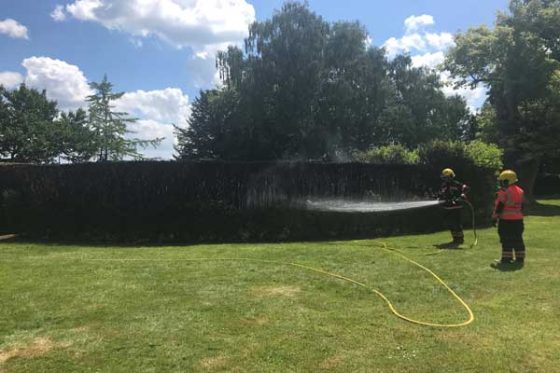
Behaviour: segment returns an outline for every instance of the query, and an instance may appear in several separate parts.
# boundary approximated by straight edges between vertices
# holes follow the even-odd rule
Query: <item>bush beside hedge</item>
[[[409,149],[399,144],[395,144],[377,147],[364,152],[358,152],[354,153],[353,157],[356,161],[377,164],[411,164],[426,165],[430,167],[453,167],[458,164],[470,164],[478,167],[490,169],[499,170],[503,167],[502,159],[503,151],[494,144],[488,144],[478,140],[472,141],[467,143],[455,141],[445,141],[437,140],[420,146],[416,149]]]
[[[424,198],[438,188],[440,167],[401,165],[378,165],[359,163],[313,163],[163,162],[123,162],[71,165],[34,166],[30,165],[0,165],[1,208],[0,213],[2,231],[23,233],[31,237],[70,241],[75,240],[123,242],[149,242],[256,241],[330,239],[352,237],[369,237],[394,234],[431,232],[442,228],[441,213],[437,207],[390,213],[342,213],[311,211],[302,208],[300,201],[318,198],[339,198],[404,200]],[[467,163],[453,165],[462,179],[472,186],[471,198],[477,209],[478,222],[487,225],[493,197],[494,176],[492,171],[475,167]],[[465,212],[466,222],[470,220]]]

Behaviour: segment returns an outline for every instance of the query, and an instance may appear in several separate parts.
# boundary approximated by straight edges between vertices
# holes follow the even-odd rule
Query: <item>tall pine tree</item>
[[[94,82],[90,83],[90,87],[94,90],[94,94],[87,97],[87,101],[89,104],[89,124],[96,134],[99,142],[97,152],[97,157],[99,161],[113,161],[122,160],[126,158],[141,159],[144,157],[138,152],[138,147],[145,148],[150,146],[157,147],[164,138],[149,139],[151,140],[132,139],[126,138],[126,134],[134,133],[127,128],[128,124],[136,123],[137,119],[130,117],[128,113],[114,111],[115,106],[111,104],[123,96],[124,92],[113,93],[113,83],[109,83],[106,74],[100,83]]]

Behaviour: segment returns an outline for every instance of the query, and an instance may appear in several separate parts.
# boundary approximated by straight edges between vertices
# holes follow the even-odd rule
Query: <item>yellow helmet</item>
[[[505,170],[500,173],[498,180],[501,182],[507,181],[509,185],[516,183],[518,180],[516,172],[512,170]]]
[[[446,177],[453,178],[455,177],[455,175],[454,171],[450,168],[444,168],[446,169],[442,170],[441,175],[442,177]]]

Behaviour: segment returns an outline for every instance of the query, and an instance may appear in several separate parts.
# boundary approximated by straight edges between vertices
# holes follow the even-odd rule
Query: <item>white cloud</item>
[[[387,52],[389,58],[394,58],[397,54],[406,53],[410,53],[413,67],[426,67],[434,69],[444,62],[446,50],[455,45],[453,34],[446,32],[435,33],[426,31],[426,27],[435,25],[435,19],[430,15],[425,14],[420,16],[410,16],[404,21],[405,29],[404,35],[399,38],[393,37],[389,38],[383,45]],[[441,80],[446,84],[442,90],[448,96],[459,94],[466,99],[468,107],[475,112],[482,104],[486,95],[487,91],[486,87],[481,86],[475,89],[465,88],[454,89],[449,73],[444,71],[440,73]]]
[[[248,34],[248,27],[255,19],[255,8],[245,0],[76,0],[66,6],[66,13],[80,20],[97,22],[109,29],[116,29],[130,34],[137,37],[146,37],[154,35],[178,48],[189,47],[197,51],[201,50],[208,46],[224,43],[234,43],[242,40]]]
[[[453,36],[451,33],[443,32],[438,34],[434,33],[426,33],[424,36],[428,44],[432,47],[437,50],[444,50],[455,45]]]
[[[28,29],[16,21],[12,19],[8,18],[0,22],[0,34],[5,34],[13,38],[29,39],[28,34]]]
[[[443,52],[439,50],[439,52],[420,54],[422,55],[416,55],[411,57],[412,61],[412,65],[415,67],[421,67],[423,66],[431,68],[435,68],[444,62],[445,56]]]
[[[476,112],[482,105],[486,97],[487,91],[487,87],[480,85],[476,88],[472,89],[468,87],[454,88],[453,81],[450,77],[450,73],[446,71],[442,71],[440,76],[445,85],[442,90],[446,96],[459,95],[463,97],[466,101],[468,106],[472,112]]]
[[[425,14],[418,16],[411,16],[405,19],[404,23],[407,34],[408,33],[412,32],[429,25],[434,25],[435,23],[433,16]]]
[[[189,113],[190,108],[189,103],[189,97],[183,93],[181,89],[177,88],[168,88],[161,90],[156,90],[148,91],[140,90],[133,92],[126,92],[115,104],[116,111],[124,111],[129,113],[134,116],[140,117],[144,119],[171,124],[180,125],[184,123]]]
[[[198,89],[207,89],[220,84],[218,69],[216,69],[216,54],[214,53],[200,52],[190,57],[187,61],[186,65],[189,75],[189,81],[188,83]]]
[[[63,110],[74,110],[85,105],[85,98],[92,93],[86,78],[81,70],[76,66],[60,60],[47,57],[31,57],[24,60],[22,64],[28,71],[24,82],[29,86],[38,89],[46,89],[49,99],[56,100],[59,107]]]
[[[392,37],[387,40],[383,45],[387,52],[390,58],[402,53],[422,53],[443,51],[454,45],[453,35],[447,32],[435,33],[425,31],[426,26],[435,25],[434,17],[425,14],[420,16],[410,16],[404,21],[405,27],[405,33],[401,38]]]
[[[140,118],[137,122],[129,125],[129,129],[135,133],[129,134],[129,138],[149,139],[160,138],[165,138],[157,148],[148,148],[142,151],[145,156],[152,158],[171,159],[173,154],[173,147],[175,142],[175,138],[173,124],[181,127],[185,127],[187,118],[190,114],[190,110],[189,97],[183,93],[181,89],[177,88],[168,88],[161,90],[145,91],[141,90],[125,93],[115,104],[115,110],[129,113],[132,116]]]
[[[383,46],[391,58],[398,54],[405,52],[407,53],[413,50],[425,50],[427,45],[424,37],[421,34],[415,33],[406,35],[399,39],[392,37],[385,42]]]
[[[143,47],[142,38],[156,37],[177,48],[190,48],[193,52],[187,61],[187,67],[192,85],[200,89],[208,88],[218,82],[215,61],[216,52],[232,44],[239,44],[248,34],[248,26],[256,20],[254,7],[245,0],[75,0],[64,7],[67,15],[80,20],[98,23],[109,29],[119,30],[131,35],[131,42],[137,47]]]
[[[57,5],[53,11],[50,15],[52,19],[58,22],[64,21],[66,19],[66,15],[64,11],[64,7],[61,5]]]
[[[174,128],[171,124],[167,124],[148,119],[141,119],[134,123],[129,125],[128,129],[134,132],[127,135],[126,137],[130,139],[139,139],[148,140],[158,138],[165,138],[157,147],[148,147],[144,149],[138,149],[141,154],[147,158],[168,159],[172,159],[174,151],[175,139]]]
[[[73,3],[66,5],[66,11],[72,15],[76,18],[82,20],[96,20],[95,11],[100,8],[105,4],[100,0],[78,0]]]
[[[0,85],[1,85],[8,89],[12,89],[15,88],[22,83],[23,83],[24,79],[22,75],[16,72],[6,71],[4,72],[0,72]]]

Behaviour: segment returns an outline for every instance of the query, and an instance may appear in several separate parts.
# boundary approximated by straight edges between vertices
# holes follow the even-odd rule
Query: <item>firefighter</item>
[[[438,194],[438,198],[443,201],[444,217],[452,237],[452,242],[444,245],[441,247],[450,248],[457,247],[464,243],[464,236],[461,218],[461,213],[463,206],[463,202],[469,189],[467,185],[462,183],[455,179],[455,173],[451,168],[447,168],[442,171],[440,177],[443,180]]]
[[[496,261],[499,264],[509,264],[513,262],[522,266],[525,259],[525,247],[523,239],[524,224],[523,217],[524,190],[517,185],[518,179],[516,173],[511,170],[505,170],[499,175],[498,179],[500,186],[497,195],[492,216],[493,221],[498,227],[498,232],[502,246],[502,250],[501,259]]]

